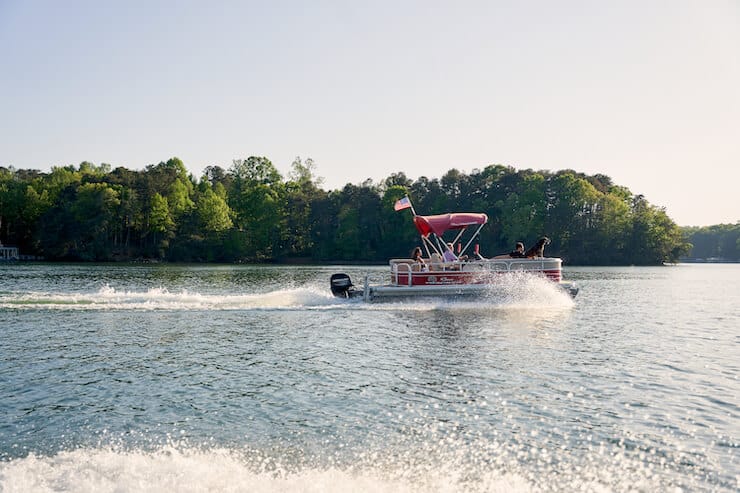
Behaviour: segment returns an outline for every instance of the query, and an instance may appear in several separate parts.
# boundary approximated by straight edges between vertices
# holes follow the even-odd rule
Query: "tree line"
[[[296,158],[287,177],[283,177],[268,158],[254,156],[234,161],[228,169],[210,165],[198,179],[188,172],[182,161],[176,157],[138,171],[84,162],[77,166],[55,167],[49,172],[0,167],[0,243],[17,245],[23,254],[41,256],[49,260],[106,261],[153,259],[182,262],[315,262],[334,261],[373,262],[406,256],[419,241],[408,210],[395,212],[392,204],[408,193],[419,215],[453,212],[486,212],[490,221],[480,234],[481,253],[489,256],[510,250],[517,240],[529,245],[545,234],[553,240],[547,252],[575,265],[648,265],[674,261],[691,250],[680,229],[661,209],[600,173],[590,176],[570,170],[553,171],[518,170],[497,163],[467,174],[452,168],[440,178],[410,179],[401,171],[380,181],[349,184],[338,190],[323,190],[312,160]]]
[[[721,224],[703,227],[687,227],[683,228],[684,235],[692,247],[686,256],[692,259],[713,260],[719,260],[735,262],[740,262],[740,222],[733,224]]]

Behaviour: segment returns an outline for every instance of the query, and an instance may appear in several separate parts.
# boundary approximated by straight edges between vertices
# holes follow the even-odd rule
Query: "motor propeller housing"
[[[351,279],[347,274],[341,273],[336,273],[331,276],[330,281],[330,287],[332,294],[336,297],[347,298],[351,297],[354,286],[352,283]]]

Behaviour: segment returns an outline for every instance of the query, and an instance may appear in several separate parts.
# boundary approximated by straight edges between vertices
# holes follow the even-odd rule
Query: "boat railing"
[[[403,281],[403,284],[411,286],[413,277],[435,273],[468,272],[482,272],[502,273],[514,271],[529,271],[542,272],[550,270],[561,270],[561,259],[544,257],[536,259],[493,259],[449,262],[443,263],[432,263],[428,260],[427,267],[417,263],[412,259],[394,259],[390,261],[392,280],[393,284],[400,285],[400,277]]]
[[[392,259],[391,263],[392,283],[398,285],[400,284],[399,279],[399,274],[406,274],[407,283],[410,287],[412,284],[412,277],[413,267],[419,265],[412,259]]]

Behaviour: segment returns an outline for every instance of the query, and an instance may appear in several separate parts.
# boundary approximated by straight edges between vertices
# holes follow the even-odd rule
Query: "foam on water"
[[[574,304],[572,298],[555,284],[543,278],[523,273],[515,273],[511,275],[503,276],[490,286],[487,293],[478,297],[465,297],[448,299],[432,298],[417,300],[409,304],[411,308],[424,309],[435,308],[503,311],[536,309],[571,308]]]
[[[85,448],[61,452],[52,456],[30,455],[24,458],[0,463],[0,490],[7,492],[92,492],[167,491],[334,492],[358,491],[369,492],[526,492],[547,489],[566,491],[683,491],[679,486],[663,482],[650,470],[623,456],[607,454],[596,464],[558,464],[558,457],[537,456],[539,451],[514,453],[497,443],[492,448],[458,447],[459,452],[442,460],[429,452],[410,449],[390,456],[379,453],[362,454],[352,463],[285,465],[274,458],[257,451],[222,448],[164,447],[152,451],[138,450],[123,451],[110,448]],[[516,463],[523,453],[536,463],[552,464],[540,470],[523,468]],[[498,453],[485,462],[475,462],[481,451]]]
[[[0,296],[0,307],[20,309],[85,310],[224,310],[251,309],[302,308],[319,307],[336,304],[337,300],[328,294],[309,287],[282,289],[264,293],[248,294],[203,294],[186,290],[171,292],[165,288],[151,288],[145,291],[119,290],[106,284],[97,290],[85,293],[63,293],[37,292]]]
[[[88,292],[44,292],[0,293],[0,308],[10,309],[85,310],[300,310],[329,310],[333,309],[423,311],[439,309],[462,310],[507,310],[549,308],[569,308],[573,306],[571,298],[553,283],[539,277],[524,274],[507,276],[490,289],[486,295],[474,298],[409,298],[377,303],[365,303],[358,299],[343,300],[333,297],[326,286],[313,284],[278,289],[259,293],[237,294],[206,294],[185,290],[174,292],[163,287],[151,288],[142,291],[119,289],[107,284]]]
[[[251,470],[226,449],[207,452],[163,452],[148,454],[136,452],[123,454],[113,452],[80,450],[73,452],[66,452],[51,458],[30,457],[3,467],[3,491],[50,491],[104,492],[111,491],[183,491],[320,492],[369,491],[377,492],[458,491],[447,478],[428,478],[426,487],[406,483],[398,479],[390,479],[372,471],[351,471],[334,468],[305,470],[294,472],[268,472]],[[493,479],[485,491],[527,491],[526,482],[502,478],[498,483]]]

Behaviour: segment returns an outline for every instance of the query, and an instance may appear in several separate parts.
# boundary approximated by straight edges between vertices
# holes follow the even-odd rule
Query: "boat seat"
[[[430,271],[444,271],[444,264],[441,256],[437,253],[432,253],[430,256],[429,263]]]
[[[416,262],[412,259],[392,259],[390,262],[392,272],[395,271],[402,273],[412,271]]]

